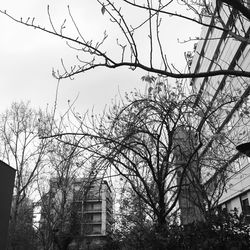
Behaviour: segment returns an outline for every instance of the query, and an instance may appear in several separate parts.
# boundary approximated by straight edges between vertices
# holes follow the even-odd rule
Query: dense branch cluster
[[[248,120],[248,114],[239,115],[229,125],[225,123],[223,127],[221,125],[225,119],[222,110],[228,110],[240,100],[241,96],[221,95],[220,100],[209,106],[205,100],[200,99],[199,104],[196,104],[197,95],[188,95],[184,93],[182,88],[173,88],[161,79],[147,77],[150,81],[150,86],[147,94],[134,93],[123,101],[115,104],[101,116],[82,116],[86,119],[79,118],[78,114],[74,114],[79,123],[76,133],[66,130],[62,133],[57,134],[55,129],[54,137],[63,141],[65,136],[76,136],[80,142],[78,146],[87,151],[94,157],[99,170],[105,171],[105,176],[111,173],[122,177],[121,185],[129,186],[147,207],[148,214],[152,219],[164,224],[167,217],[177,209],[178,200],[183,194],[186,186],[190,192],[196,193],[192,202],[200,209],[204,216],[215,207],[224,189],[228,173],[235,170],[228,165],[232,162],[230,156],[234,156],[235,165],[239,156],[232,144],[237,144],[242,135],[235,136],[233,124]],[[229,131],[227,126],[232,126]]]

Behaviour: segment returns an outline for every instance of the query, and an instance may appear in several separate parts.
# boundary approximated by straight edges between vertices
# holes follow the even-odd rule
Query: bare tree
[[[230,144],[240,139],[231,133],[218,132],[224,117],[221,110],[228,109],[240,100],[241,96],[234,96],[221,93],[220,101],[213,104],[209,109],[206,101],[200,100],[199,104],[195,106],[196,95],[186,95],[181,85],[173,89],[162,79],[151,78],[151,86],[147,94],[143,95],[137,92],[130,96],[119,104],[115,104],[102,116],[92,116],[84,122],[77,114],[75,118],[79,120],[79,128],[75,134],[70,131],[52,135],[64,141],[64,136],[77,136],[82,141],[78,146],[94,155],[101,169],[109,170],[118,176],[122,177],[147,208],[147,214],[160,228],[166,224],[166,218],[178,209],[178,202],[186,197],[192,203],[191,207],[197,207],[203,219],[209,218],[209,213],[215,208],[224,189],[230,161],[230,156],[236,151]],[[217,171],[221,171],[220,177],[213,181],[213,188],[209,183]],[[246,114],[237,118],[241,120],[246,118]]]
[[[38,184],[41,200],[39,203],[41,211],[41,218],[38,229],[40,242],[44,249],[56,249],[63,250],[68,249],[69,245],[74,241],[75,244],[81,243],[84,237],[82,230],[83,217],[81,213],[85,199],[88,193],[91,183],[95,181],[97,173],[89,161],[90,160],[78,146],[79,142],[75,139],[70,138],[66,141],[54,140],[51,144],[49,148],[47,165],[49,166],[49,172],[44,175],[44,179],[38,180]],[[75,190],[76,186],[78,182],[77,190]],[[79,200],[81,205],[79,208]],[[80,192],[82,196],[79,196]]]
[[[9,17],[15,21],[29,27],[37,29],[63,39],[76,55],[77,63],[67,68],[62,59],[62,71],[53,71],[53,75],[58,79],[69,78],[92,69],[99,68],[112,68],[127,67],[133,70],[139,68],[149,72],[159,74],[163,76],[177,78],[187,78],[215,76],[217,75],[240,76],[250,77],[250,72],[239,69],[222,68],[213,70],[208,72],[194,72],[177,69],[169,60],[165,52],[166,37],[165,28],[170,18],[183,19],[187,22],[192,22],[208,28],[209,27],[227,33],[227,37],[231,39],[235,39],[241,42],[249,43],[247,26],[249,25],[249,6],[246,1],[216,0],[217,1],[203,0],[187,0],[175,1],[171,0],[161,1],[163,0],[156,1],[146,0],[142,2],[138,1],[122,0],[114,2],[107,0],[103,1],[97,0],[100,5],[100,13],[108,17],[113,25],[117,27],[120,32],[114,40],[111,35],[111,41],[114,46],[107,48],[105,43],[109,40],[109,34],[104,32],[102,39],[98,41],[89,40],[83,35],[84,33],[68,7],[69,19],[75,28],[75,35],[67,35],[66,31],[66,18],[60,27],[56,27],[53,21],[53,17],[48,6],[48,16],[51,26],[50,28],[44,27],[36,23],[34,18],[24,17],[17,19],[6,11],[1,9],[1,13]],[[128,13],[133,13],[140,10],[140,18],[134,21]],[[231,25],[226,22],[235,18],[240,25]],[[204,37],[186,39],[186,41],[207,39]],[[141,42],[147,43],[146,52],[144,46],[141,50]],[[113,53],[115,47],[117,47],[118,53]]]
[[[1,114],[0,127],[1,146],[0,151],[2,160],[6,162],[11,166],[16,169],[16,176],[13,195],[11,218],[11,230],[13,230],[12,235],[14,235],[15,228],[18,227],[19,220],[22,220],[22,207],[26,206],[31,194],[35,189],[34,183],[39,174],[43,169],[43,163],[45,159],[47,146],[49,142],[39,138],[39,131],[40,123],[43,122],[49,124],[49,117],[40,111],[37,111],[29,107],[29,103],[19,102],[21,103],[13,103],[10,108]],[[31,209],[32,211],[32,203],[31,205]],[[32,218],[31,223],[32,225]]]

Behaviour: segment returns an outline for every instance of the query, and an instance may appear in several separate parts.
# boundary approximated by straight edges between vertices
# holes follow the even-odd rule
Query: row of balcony
[[[90,193],[85,196],[83,192],[75,192],[74,195],[74,199],[75,201],[79,201],[88,200],[86,201],[96,200],[101,201],[102,199],[102,195],[99,193]],[[111,196],[107,194],[105,197],[107,201],[112,202],[112,200]]]
[[[85,221],[81,224],[101,224],[102,222],[102,220],[83,220]]]
[[[107,207],[106,210],[107,211],[103,210],[101,209],[103,208],[88,208],[84,209],[80,208],[78,209],[78,213],[85,214],[87,214],[96,213],[94,214],[99,213],[105,212],[108,213],[110,216],[112,213],[112,209]]]

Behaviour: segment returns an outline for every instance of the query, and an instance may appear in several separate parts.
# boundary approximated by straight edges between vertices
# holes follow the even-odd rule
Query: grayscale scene
[[[1,0],[0,5],[0,163],[0,250],[246,250],[250,248],[250,0],[59,0],[55,1]]]

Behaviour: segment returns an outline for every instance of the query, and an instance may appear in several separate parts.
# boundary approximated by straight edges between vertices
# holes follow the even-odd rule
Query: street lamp
[[[250,157],[250,142],[246,142],[248,143],[244,143],[237,146],[236,148],[239,152],[244,154],[249,157]]]

